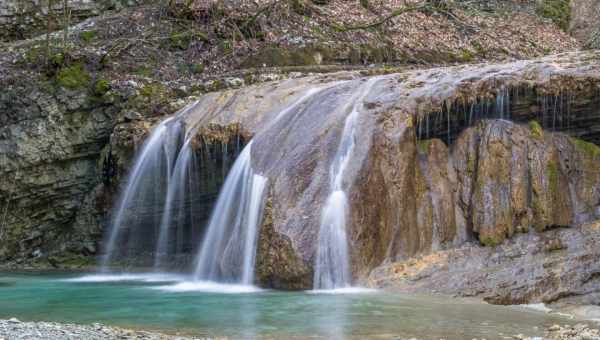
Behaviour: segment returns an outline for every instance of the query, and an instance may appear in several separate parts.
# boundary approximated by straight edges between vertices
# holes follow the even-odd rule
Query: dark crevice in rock
[[[479,96],[473,100],[460,99],[450,103],[444,103],[439,111],[419,116],[416,130],[418,140],[437,138],[443,140],[447,145],[451,145],[462,131],[468,127],[476,125],[478,121],[489,119],[505,119],[520,123],[538,122],[544,130],[556,132],[564,132],[571,136],[596,144],[600,144],[600,92],[592,83],[585,87],[580,84],[573,89],[563,89],[553,90],[525,85],[521,85],[513,87],[501,87],[493,93]]]

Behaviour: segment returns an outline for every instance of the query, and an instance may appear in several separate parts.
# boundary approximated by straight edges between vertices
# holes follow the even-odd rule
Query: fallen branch
[[[394,10],[393,12],[381,19],[377,21],[370,23],[351,26],[346,26],[335,23],[330,24],[333,28],[339,31],[344,32],[354,30],[359,30],[372,28],[377,27],[396,17],[409,12],[417,11],[425,9],[431,9],[433,6],[420,4],[416,6],[406,6],[406,7]]]

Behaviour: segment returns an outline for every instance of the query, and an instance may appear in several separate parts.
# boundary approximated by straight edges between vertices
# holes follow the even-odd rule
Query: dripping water
[[[258,230],[262,217],[264,192],[267,184],[267,179],[261,175],[255,174],[251,166],[251,150],[252,142],[250,142],[239,155],[226,179],[212,214],[207,231],[196,260],[196,268],[194,276],[196,280],[224,282],[234,282],[249,285],[253,283],[254,267]]]

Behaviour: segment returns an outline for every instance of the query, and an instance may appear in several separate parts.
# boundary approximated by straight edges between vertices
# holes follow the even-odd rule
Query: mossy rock
[[[591,158],[596,158],[600,157],[600,146],[597,145],[593,143],[587,142],[581,139],[572,137],[571,141],[578,151]]]
[[[362,45],[357,47],[351,47],[348,53],[348,62],[351,64],[380,63],[388,62],[392,62],[396,60],[396,55],[394,49],[387,46],[382,46]]]
[[[85,88],[90,85],[91,77],[90,75],[81,64],[76,64],[71,66],[60,69],[57,75],[56,80],[58,85],[70,89],[76,89]]]
[[[140,89],[138,95],[129,100],[128,108],[140,112],[147,112],[158,113],[166,108],[173,99],[177,97],[176,93],[168,88],[160,82],[148,83]]]
[[[490,236],[483,236],[481,237],[480,238],[480,242],[483,246],[490,247],[494,247],[502,243],[503,240],[502,239],[498,239]]]
[[[277,47],[272,47],[261,50],[257,55],[248,57],[242,62],[241,66],[245,68],[259,68],[264,66],[268,67],[299,66],[319,65],[324,60],[330,60],[331,51],[325,47],[308,47],[297,49],[288,49]]]
[[[540,140],[542,140],[544,135],[542,126],[537,122],[537,121],[533,120],[528,123],[532,138]]]

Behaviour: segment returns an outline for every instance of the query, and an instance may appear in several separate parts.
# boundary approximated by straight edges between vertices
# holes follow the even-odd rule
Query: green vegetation
[[[100,79],[95,82],[94,87],[94,94],[100,96],[104,95],[104,94],[110,90],[110,83],[108,80],[104,79]]]
[[[209,89],[207,90],[214,91],[218,91],[225,88],[225,85],[221,80],[217,79],[215,80],[213,80],[209,86]]]
[[[475,173],[475,162],[474,158],[469,155],[468,154],[467,165],[467,172],[470,176],[471,175],[474,173]]]
[[[458,55],[457,59],[462,62],[471,62],[475,60],[475,55],[470,51],[466,49],[462,49],[461,53]]]
[[[421,153],[427,154],[429,149],[430,144],[431,146],[432,140],[430,139],[426,139],[428,140],[419,140],[417,143],[418,151]]]
[[[65,55],[62,53],[57,53],[53,55],[50,59],[53,65],[57,67],[61,67],[65,62]]]
[[[155,82],[144,85],[139,91],[139,94],[128,101],[129,108],[141,112],[147,112],[158,113],[165,109],[176,96],[176,94],[160,82]]]
[[[484,237],[480,237],[480,243],[485,246],[489,247],[493,247],[496,246],[502,242],[490,236],[482,236]]]
[[[183,32],[174,32],[171,34],[169,39],[171,48],[174,49],[186,50],[189,46],[194,40],[200,40],[208,42],[208,37],[204,33],[193,31],[187,31]]]
[[[150,67],[146,66],[140,66],[132,70],[132,73],[139,76],[147,77],[151,77],[152,75],[152,70]]]
[[[82,40],[87,43],[91,42],[96,36],[96,32],[94,31],[85,31],[81,32],[80,35],[79,35],[81,39]]]
[[[579,151],[583,153],[587,156],[593,158],[600,157],[600,146],[597,145],[577,138],[571,137],[571,141],[573,144],[577,149]]]
[[[194,74],[201,74],[204,72],[204,68],[205,68],[203,64],[199,63],[195,63],[190,66],[190,71]]]
[[[76,64],[69,67],[62,68],[58,73],[56,78],[57,84],[65,88],[71,89],[75,89],[82,88],[89,86],[91,78],[88,72],[84,68],[81,64]]]
[[[568,28],[571,17],[570,0],[542,0],[537,2],[537,11],[540,16],[547,18],[551,20],[557,25],[561,28],[566,31]]]
[[[246,58],[242,63],[242,67],[247,68],[259,68],[264,66],[271,67],[275,66],[279,67],[288,66],[302,66],[317,65],[321,61],[330,60],[331,51],[325,47],[317,46],[315,47],[308,47],[291,50],[286,48],[274,47],[266,48],[262,50],[256,55]]]
[[[559,196],[559,166],[557,162],[553,160],[550,160],[547,165],[547,169],[548,183],[549,187],[548,188],[552,198],[557,197],[558,194]]]
[[[176,33],[176,32],[171,34],[170,39],[170,44],[171,48],[184,50],[188,48],[192,40],[192,35],[187,32],[181,33]]]
[[[529,122],[529,126],[531,134],[532,137],[536,139],[543,139],[543,129],[542,127],[537,121],[533,120]]]

